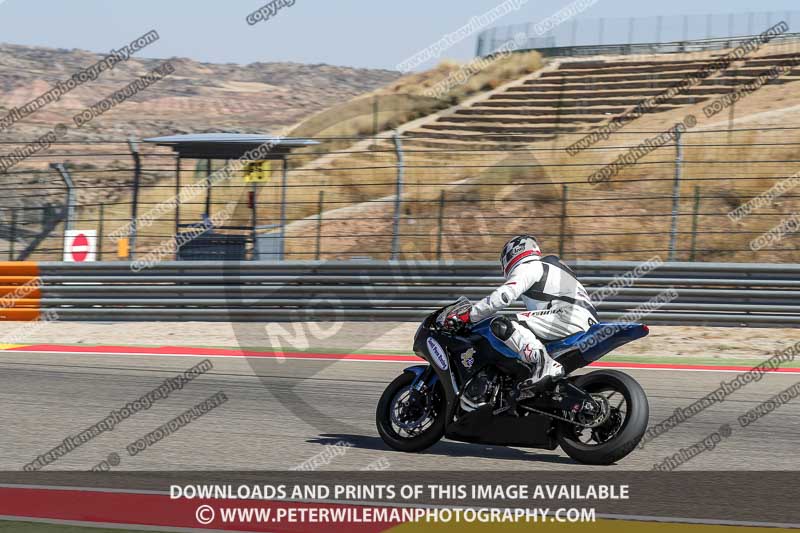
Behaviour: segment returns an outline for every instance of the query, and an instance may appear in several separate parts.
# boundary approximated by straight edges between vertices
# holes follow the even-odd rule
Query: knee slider
[[[508,340],[512,335],[514,331],[514,326],[511,320],[503,316],[501,316],[493,319],[490,324],[490,328],[493,334],[502,341]]]

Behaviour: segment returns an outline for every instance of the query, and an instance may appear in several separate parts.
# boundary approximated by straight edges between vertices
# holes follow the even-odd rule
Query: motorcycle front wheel
[[[557,436],[560,447],[572,458],[582,463],[596,465],[609,465],[628,455],[637,445],[643,437],[647,427],[649,416],[649,407],[646,395],[639,383],[627,374],[612,370],[599,370],[579,376],[573,381],[574,385],[598,399],[609,410],[602,423],[590,428],[581,427],[567,422],[559,422]]]
[[[411,372],[404,372],[388,385],[380,398],[376,412],[376,423],[379,434],[385,443],[395,450],[407,452],[419,452],[431,446],[440,440],[444,434],[445,420],[445,402],[443,392],[438,382],[434,388],[421,393],[411,387],[415,377]]]

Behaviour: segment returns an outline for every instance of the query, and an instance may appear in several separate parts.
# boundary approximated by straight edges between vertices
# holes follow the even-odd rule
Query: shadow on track
[[[421,453],[425,455],[438,455],[450,457],[471,457],[491,459],[537,461],[542,462],[574,465],[578,463],[567,457],[544,455],[529,451],[501,446],[490,446],[449,441],[441,441]],[[322,445],[335,445],[343,441],[350,443],[353,447],[368,450],[375,450],[384,451],[391,450],[379,437],[373,436],[346,434],[322,434],[316,438],[309,439],[305,442]]]

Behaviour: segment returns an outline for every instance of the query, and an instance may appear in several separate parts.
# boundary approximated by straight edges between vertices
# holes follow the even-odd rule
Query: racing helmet
[[[517,265],[540,259],[542,254],[536,239],[530,235],[519,235],[508,241],[504,246],[501,253],[501,265],[504,276],[508,277]]]

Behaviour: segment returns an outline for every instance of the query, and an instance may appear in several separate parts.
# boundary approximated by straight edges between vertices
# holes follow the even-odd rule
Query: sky
[[[287,61],[397,70],[405,60],[468,23],[470,19],[498,6],[504,0],[274,0],[291,4],[277,10],[269,19],[250,25],[245,18],[268,1],[233,0],[0,0],[0,18],[3,30],[0,42],[69,49],[78,48],[104,54],[155,28],[161,38],[142,52],[140,56],[155,58],[184,57],[207,62],[244,64],[254,62]],[[701,23],[706,15],[713,14],[721,21],[729,14],[744,14],[752,11],[781,13],[800,9],[797,0],[674,0],[667,2],[636,0],[599,0],[579,15],[579,19],[689,15]],[[568,0],[505,0],[517,2],[516,8],[492,24],[498,26],[542,21],[572,2]],[[466,61],[475,56],[476,34],[470,34],[428,61],[415,66],[414,70],[429,68],[445,58]],[[602,35],[606,43],[627,40],[628,25],[608,23]],[[588,29],[593,23],[582,24],[579,38],[590,41],[597,39]],[[652,28],[643,24],[635,26],[641,34],[653,34]],[[800,25],[800,13],[796,12],[790,32]]]

